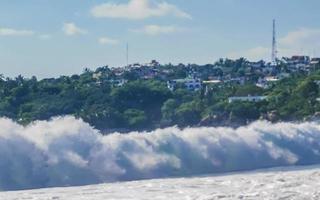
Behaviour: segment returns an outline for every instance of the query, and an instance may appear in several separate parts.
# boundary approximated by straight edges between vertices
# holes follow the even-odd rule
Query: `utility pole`
[[[276,65],[277,63],[277,47],[276,32],[276,21],[274,18],[273,23],[273,32],[272,47],[272,60],[271,60],[273,65]]]

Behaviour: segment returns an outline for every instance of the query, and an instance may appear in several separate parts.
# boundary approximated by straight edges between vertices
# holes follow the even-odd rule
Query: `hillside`
[[[235,76],[236,74],[223,74],[215,65],[197,66],[189,66],[179,65],[177,66],[156,66],[150,69],[158,72],[151,78],[142,77],[136,70],[126,71],[118,75],[116,70],[105,67],[92,71],[86,69],[81,75],[63,76],[56,78],[39,80],[35,77],[27,79],[20,76],[14,79],[4,78],[0,79],[0,117],[7,117],[16,121],[21,124],[27,124],[36,120],[47,120],[56,116],[72,115],[83,120],[98,129],[107,132],[114,130],[124,131],[135,130],[147,130],[177,125],[181,127],[194,126],[240,126],[259,119],[264,119],[275,122],[280,121],[305,120],[312,117],[320,111],[319,95],[319,88],[320,72],[314,70],[311,74],[299,73],[293,73],[287,78],[283,78],[264,88],[256,86],[257,80],[261,75],[254,73],[245,76],[246,82],[242,83],[226,81],[222,81],[215,84],[202,84],[198,90],[191,90],[179,84],[174,90],[168,89],[167,82],[174,79],[185,78],[192,72],[194,76],[202,77],[201,81],[222,73],[222,77]],[[257,102],[241,101],[229,102],[228,98],[234,96],[246,97],[255,95],[266,96],[266,100]],[[237,65],[233,64],[232,69]],[[142,67],[138,71],[143,71]]]

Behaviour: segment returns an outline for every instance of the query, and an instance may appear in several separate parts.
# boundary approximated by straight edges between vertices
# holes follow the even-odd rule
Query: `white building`
[[[239,101],[246,102],[260,102],[266,100],[267,100],[267,96],[237,96],[233,97],[229,97],[228,102],[231,103]]]
[[[278,77],[273,76],[269,76],[264,78],[259,78],[259,79],[256,85],[258,87],[266,89],[270,88],[270,87],[280,80]]]
[[[128,81],[124,79],[119,79],[115,80],[110,80],[109,83],[115,87],[121,87],[125,85]]]
[[[312,58],[310,62],[310,64],[314,67],[319,64],[320,64],[320,58]]]
[[[311,60],[311,64],[319,64],[320,62],[320,58],[312,58]]]
[[[187,78],[189,79],[181,79],[171,80],[167,82],[167,84],[168,88],[172,91],[180,84],[186,87],[186,89],[190,90],[191,91],[197,91],[201,89],[202,87],[202,85],[201,80],[197,79],[193,79]]]
[[[206,81],[203,81],[203,84],[217,84],[224,83],[220,80],[210,80]]]

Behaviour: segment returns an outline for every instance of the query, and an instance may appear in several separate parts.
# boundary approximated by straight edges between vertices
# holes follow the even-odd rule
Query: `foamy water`
[[[249,170],[270,167],[315,164],[320,164],[320,125],[316,123],[287,123],[271,124],[267,122],[257,122],[251,125],[237,129],[223,128],[189,128],[182,130],[175,128],[160,129],[149,133],[134,132],[124,135],[116,133],[104,137],[99,132],[80,120],[70,117],[62,117],[47,121],[38,121],[25,128],[8,119],[0,119],[0,190],[11,190],[66,186],[76,186],[103,183],[173,177],[179,177],[244,170]]]
[[[317,167],[313,168],[287,169],[279,169],[275,170],[250,173],[243,173],[231,175],[170,179],[166,179],[139,181],[108,184],[94,185],[82,187],[61,188],[57,188],[11,192],[6,192],[0,193],[0,200],[22,200],[26,199],[41,200],[79,200],[83,199],[90,200],[117,200],[121,199],[126,200],[193,200],[231,200],[238,199],[255,200],[259,199],[270,200],[286,199],[295,200],[299,200],[303,199],[310,200],[316,200],[320,199],[320,169]]]

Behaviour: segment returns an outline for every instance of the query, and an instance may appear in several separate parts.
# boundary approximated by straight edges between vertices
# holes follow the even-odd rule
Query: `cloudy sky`
[[[93,69],[100,66],[108,65],[112,67],[123,66],[126,62],[125,56],[126,42],[130,47],[130,62],[147,62],[154,58],[162,63],[212,63],[220,57],[226,57],[235,58],[243,56],[253,60],[264,59],[270,60],[270,54],[272,31],[272,18],[277,19],[277,28],[279,52],[280,56],[285,56],[293,54],[306,54],[312,56],[320,56],[320,0],[270,0],[266,1],[258,0],[27,0],[0,0],[0,73],[12,77],[21,74],[27,77],[35,75],[41,78],[79,73],[86,67]]]

